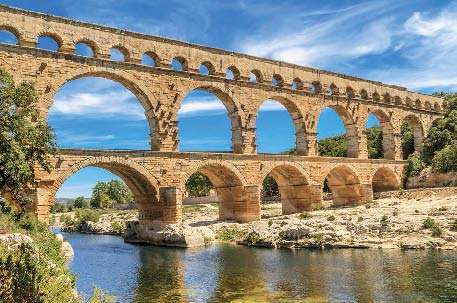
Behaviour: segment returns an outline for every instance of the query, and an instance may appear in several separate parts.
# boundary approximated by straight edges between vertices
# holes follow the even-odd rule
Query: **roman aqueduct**
[[[322,203],[322,188],[325,178],[329,181],[336,205],[359,204],[372,200],[374,191],[399,189],[403,168],[400,127],[407,120],[414,129],[415,150],[420,150],[424,136],[434,120],[439,118],[446,105],[442,99],[409,91],[405,88],[296,65],[160,37],[151,36],[8,7],[0,5],[0,30],[10,31],[17,39],[17,45],[0,43],[0,66],[12,75],[15,81],[30,81],[34,83],[40,98],[39,111],[45,118],[53,102],[54,94],[66,83],[72,80],[90,76],[103,77],[120,83],[130,90],[142,105],[150,127],[150,151],[92,150],[62,149],[59,155],[52,157],[53,172],[37,171],[38,186],[32,193],[35,203],[32,210],[44,221],[48,220],[50,207],[54,202],[55,193],[67,178],[84,167],[94,166],[103,168],[121,177],[132,191],[140,210],[140,221],[147,222],[179,223],[181,219],[181,203],[184,184],[192,173],[199,171],[207,175],[215,187],[220,201],[220,218],[245,222],[260,219],[260,188],[265,175],[271,174],[279,185],[284,214],[307,210]],[[232,153],[179,152],[178,147],[178,112],[185,96],[194,89],[209,91],[220,99],[228,110],[232,129]],[[260,105],[268,98],[282,103],[291,115],[295,128],[297,155],[257,154],[255,122]],[[348,158],[327,158],[317,156],[317,122],[320,113],[326,106],[334,109],[344,122],[348,144]],[[384,159],[368,159],[365,124],[370,113],[378,117],[383,131]],[[40,36],[53,38],[59,47],[55,52],[36,48]],[[93,57],[77,56],[74,49],[77,43],[85,43],[92,51]],[[124,55],[124,62],[110,60],[110,52],[114,47]],[[151,67],[141,63],[142,55],[147,55],[154,63]],[[171,64],[173,58],[179,62],[183,70],[173,70]],[[200,65],[206,66],[207,74],[200,74]],[[232,73],[231,78],[226,77],[227,68]]]

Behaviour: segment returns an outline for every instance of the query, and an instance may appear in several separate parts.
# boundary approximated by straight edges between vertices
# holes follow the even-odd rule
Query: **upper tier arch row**
[[[0,30],[6,30],[16,36],[18,45],[28,47],[37,47],[38,38],[44,35],[55,40],[58,46],[58,52],[71,54],[75,53],[75,44],[84,43],[91,49],[94,57],[105,59],[110,58],[111,49],[117,49],[123,54],[125,61],[136,64],[141,64],[142,55],[147,55],[155,62],[155,66],[163,68],[172,68],[171,61],[177,59],[185,71],[200,73],[200,66],[204,66],[207,70],[209,75],[225,77],[228,69],[234,81],[250,81],[250,75],[258,82],[268,83],[280,87],[286,87],[318,94],[328,94],[334,96],[341,96],[351,99],[371,100],[410,108],[435,112],[439,112],[445,109],[447,105],[443,99],[436,97],[408,91],[406,88],[358,78],[269,59],[265,59],[228,51],[160,37],[146,35],[39,13],[27,11],[0,5]]]

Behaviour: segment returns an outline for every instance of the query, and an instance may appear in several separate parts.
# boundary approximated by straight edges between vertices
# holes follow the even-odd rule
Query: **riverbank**
[[[122,222],[129,227],[124,235],[127,242],[144,242],[152,244],[190,247],[210,245],[215,242],[228,242],[251,246],[297,248],[371,248],[394,249],[420,249],[429,248],[447,250],[457,249],[457,195],[446,197],[433,196],[433,192],[425,192],[413,198],[407,193],[391,198],[383,198],[362,206],[333,209],[331,208],[290,215],[281,216],[281,205],[277,203],[262,205],[262,220],[243,224],[232,222],[218,222],[218,207],[214,204],[196,205],[185,207],[183,213],[183,226],[170,225],[161,230],[153,230],[154,227],[136,224],[136,214],[131,214],[128,219],[130,223]],[[110,227],[112,222],[119,222],[119,215],[107,214],[99,224]],[[110,216],[115,219],[110,222]]]

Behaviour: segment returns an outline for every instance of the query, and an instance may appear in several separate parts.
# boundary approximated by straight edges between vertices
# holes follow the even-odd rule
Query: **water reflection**
[[[120,238],[112,236],[93,236],[72,234],[67,236],[75,250],[75,259],[71,265],[71,269],[78,274],[78,289],[88,292],[94,283],[117,296],[120,302],[202,302],[285,302],[289,303],[302,302],[457,302],[457,257],[454,252],[357,250],[301,251],[260,249],[223,245],[197,249],[183,249],[143,246],[124,244]]]

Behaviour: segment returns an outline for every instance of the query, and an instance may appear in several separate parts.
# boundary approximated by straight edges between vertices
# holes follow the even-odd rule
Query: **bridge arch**
[[[22,35],[18,29],[14,27],[7,25],[0,25],[0,31],[5,31],[9,33],[16,38],[16,44],[20,45],[22,41]]]
[[[256,126],[257,119],[259,115],[260,108],[264,102],[268,100],[272,100],[277,102],[281,104],[286,109],[289,114],[295,129],[295,142],[296,154],[303,155],[307,154],[306,137],[306,125],[304,117],[301,110],[295,102],[285,97],[279,96],[271,96],[266,99],[259,102],[257,107],[255,111],[255,115],[253,120],[255,128]]]
[[[183,192],[185,191],[185,184],[192,174],[199,172],[208,177],[214,188],[217,194],[219,203],[219,220],[225,220],[230,219],[242,222],[258,220],[260,215],[260,207],[258,197],[258,187],[247,187],[245,179],[238,169],[232,164],[225,161],[207,160],[192,164],[182,175],[180,187]]]
[[[129,90],[138,100],[144,109],[146,118],[148,120],[150,131],[150,140],[152,150],[159,150],[161,147],[161,139],[158,120],[154,111],[154,105],[146,92],[148,92],[138,85],[139,80],[128,73],[117,70],[113,68],[98,68],[86,67],[64,74],[59,77],[43,77],[43,82],[38,83],[37,87],[44,87],[44,92],[42,104],[44,108],[40,108],[42,116],[47,117],[49,110],[53,104],[55,94],[61,89],[63,85],[73,80],[90,77],[97,77],[107,79],[119,83]],[[46,79],[52,79],[50,83]]]
[[[385,113],[382,109],[377,108],[373,109],[369,109],[369,113],[374,115],[379,122],[382,131],[383,147],[384,159],[395,159],[395,145],[394,130],[390,116]]]
[[[363,190],[361,185],[360,178],[354,170],[348,166],[344,165],[338,165],[329,170],[324,180],[322,180],[322,184],[324,184],[325,179],[327,180],[333,196],[333,205],[336,206],[353,205],[357,205],[363,203],[365,199],[364,198]]]
[[[413,114],[407,114],[403,119],[403,123],[407,123],[411,128],[413,133],[414,143],[414,151],[417,152],[421,153],[422,151],[424,136],[424,126],[420,118],[417,116]],[[409,156],[407,155],[402,155],[406,158],[408,158],[404,156]]]
[[[98,156],[89,158],[72,164],[69,168],[60,173],[53,183],[50,190],[48,200],[54,204],[56,193],[67,179],[81,169],[88,167],[95,167],[104,169],[120,177],[129,188],[133,194],[135,203],[138,205],[140,219],[161,220],[159,200],[159,183],[146,169],[135,161],[120,157],[114,156],[104,157],[106,156]]]
[[[372,177],[372,186],[373,192],[377,192],[392,191],[400,189],[400,182],[398,176],[389,168],[384,166],[379,168],[375,171]]]
[[[320,205],[321,197],[321,192],[319,187],[311,186],[309,183],[309,174],[300,165],[289,162],[280,162],[264,167],[262,171],[260,185],[269,174],[274,178],[278,186],[282,207],[282,213],[285,215],[310,210],[314,207]]]

